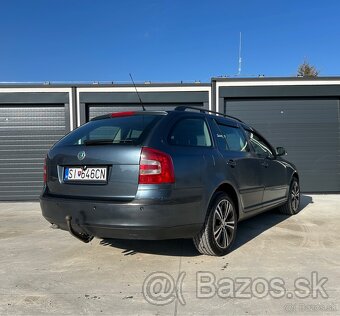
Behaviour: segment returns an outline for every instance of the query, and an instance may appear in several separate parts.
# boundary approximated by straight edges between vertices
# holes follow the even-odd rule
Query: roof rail
[[[188,109],[196,110],[200,112],[201,113],[208,113],[220,115],[224,117],[231,118],[238,121],[242,123],[244,123],[243,121],[235,117],[219,112],[209,110],[202,108],[193,107],[189,106],[177,106],[175,109],[175,111],[184,111]]]

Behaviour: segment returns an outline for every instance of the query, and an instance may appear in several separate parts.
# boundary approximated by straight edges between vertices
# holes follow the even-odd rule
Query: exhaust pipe
[[[93,235],[90,235],[83,231],[81,233],[74,230],[71,223],[72,217],[73,216],[67,215],[65,218],[68,228],[69,231],[71,235],[85,243],[89,243],[94,237]]]

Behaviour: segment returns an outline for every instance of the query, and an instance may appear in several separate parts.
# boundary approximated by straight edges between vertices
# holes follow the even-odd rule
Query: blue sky
[[[243,57],[242,76],[250,76],[262,74],[269,76],[294,76],[298,65],[306,59],[320,70],[320,75],[340,75],[340,1],[284,0],[239,0],[211,1],[113,0],[2,0],[0,11],[0,81],[129,81],[129,71],[134,75],[135,81],[170,82],[201,80],[209,81],[212,76],[228,75],[233,76],[237,73],[238,59],[239,31],[243,32]]]

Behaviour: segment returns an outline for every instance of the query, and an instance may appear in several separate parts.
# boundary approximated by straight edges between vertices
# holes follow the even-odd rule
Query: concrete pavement
[[[206,315],[281,315],[285,314],[300,315],[340,315],[340,195],[304,195],[302,202],[303,209],[298,215],[290,217],[271,212],[266,213],[240,223],[237,240],[231,253],[224,257],[211,257],[199,255],[190,240],[150,241],[94,240],[89,244],[84,244],[70,236],[67,232],[52,228],[42,217],[38,203],[0,203],[0,315],[74,315],[78,314],[87,315],[177,315],[197,314]],[[300,299],[304,292],[293,283],[301,281],[303,286],[313,290]],[[272,282],[284,282],[276,292],[271,290]],[[160,295],[163,285],[166,291],[165,295]]]

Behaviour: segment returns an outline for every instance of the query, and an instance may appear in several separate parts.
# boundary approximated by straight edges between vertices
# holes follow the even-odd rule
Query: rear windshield
[[[134,115],[130,116],[102,119],[88,122],[67,135],[57,144],[63,146],[72,145],[89,145],[122,144],[140,144],[155,124],[163,115]]]

